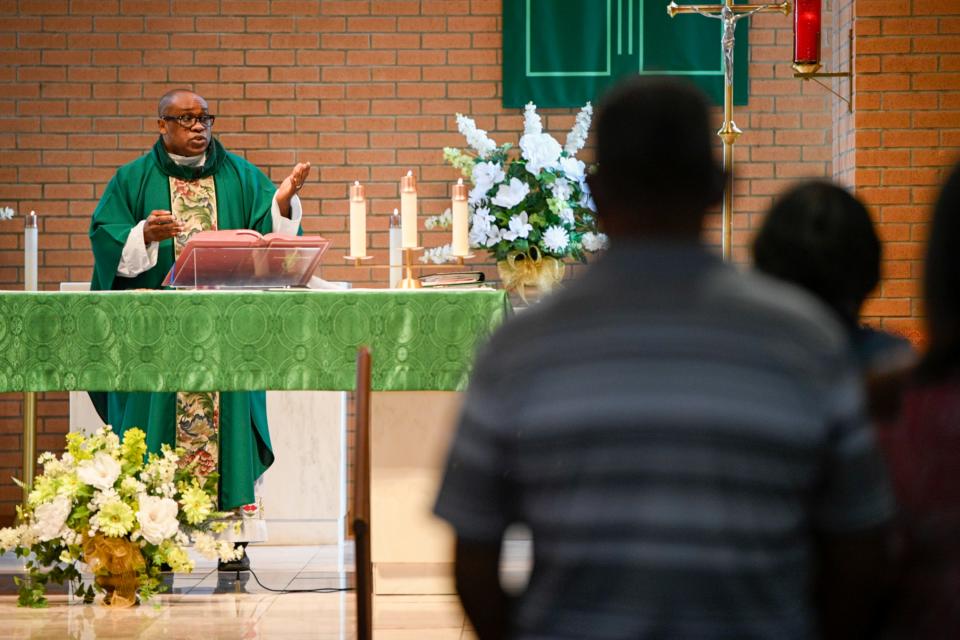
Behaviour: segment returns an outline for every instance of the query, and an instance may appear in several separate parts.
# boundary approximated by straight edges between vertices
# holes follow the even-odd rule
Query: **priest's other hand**
[[[147,218],[143,229],[144,243],[149,244],[153,242],[158,242],[175,236],[183,232],[184,228],[183,223],[174,216],[168,210],[153,210]]]
[[[290,201],[294,195],[298,193],[304,184],[309,175],[311,167],[310,162],[298,163],[293,169],[289,176],[284,179],[277,190],[276,199],[282,216],[290,218]]]

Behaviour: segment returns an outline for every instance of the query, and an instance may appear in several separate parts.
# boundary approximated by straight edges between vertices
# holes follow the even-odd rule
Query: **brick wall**
[[[887,328],[921,341],[920,275],[929,211],[948,168],[960,158],[960,3],[955,0],[857,0],[851,4],[855,27],[855,103],[852,169],[854,185],[858,194],[870,205],[885,244],[884,280],[876,296],[865,306],[864,315]],[[851,2],[845,2],[844,11],[850,11]]]
[[[140,155],[155,140],[155,99],[172,87],[190,87],[206,96],[218,117],[215,132],[230,149],[247,157],[279,181],[296,161],[311,160],[315,169],[305,190],[305,231],[326,234],[334,243],[324,268],[324,277],[380,287],[386,272],[345,266],[340,261],[347,243],[347,184],[356,179],[365,182],[373,213],[368,222],[377,263],[385,263],[387,215],[397,204],[398,177],[409,168],[419,175],[423,215],[438,214],[445,208],[454,171],[442,164],[441,147],[463,145],[452,114],[469,113],[500,142],[517,140],[523,117],[500,106],[501,0],[0,0],[0,205],[41,212],[41,288],[54,290],[62,280],[89,280],[92,262],[86,232],[91,211],[115,167]],[[751,38],[751,105],[738,108],[735,120],[745,132],[738,142],[734,247],[736,260],[745,262],[752,233],[775,194],[801,176],[830,176],[833,171],[832,97],[820,87],[791,78],[791,18],[773,14],[754,17]],[[7,479],[19,469],[20,407],[16,395],[0,397],[0,522],[10,519],[18,494]],[[0,288],[22,287],[22,220],[0,222]],[[40,447],[56,449],[67,424],[64,394],[42,394]],[[545,110],[545,129],[562,138],[574,120],[572,110]],[[423,242],[429,247],[446,241],[444,234],[426,233]],[[943,56],[937,71],[957,70],[952,56]],[[713,217],[709,238],[719,244],[719,218]],[[829,59],[832,34],[824,33],[825,59]],[[907,212],[883,209],[888,219]],[[491,263],[476,262],[494,276]],[[956,132],[941,134],[956,144]],[[925,0],[925,6],[954,4]],[[939,22],[948,29],[951,17]]]

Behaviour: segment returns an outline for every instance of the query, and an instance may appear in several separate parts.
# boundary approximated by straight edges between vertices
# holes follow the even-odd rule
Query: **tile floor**
[[[10,554],[0,556],[0,638],[92,640],[98,638],[197,640],[280,638],[294,640],[350,640],[355,638],[355,595],[353,591],[277,594],[267,589],[339,589],[353,586],[352,546],[334,546],[287,547],[251,546],[248,550],[258,581],[244,574],[218,574],[214,563],[198,558],[194,574],[173,576],[172,589],[145,605],[116,611],[96,604],[84,605],[61,588],[48,590],[49,608],[37,610],[17,608],[13,576],[23,571],[22,561]],[[475,638],[455,596],[399,596],[378,596],[374,602],[374,636],[376,640],[466,640]],[[514,543],[506,549],[504,571],[513,584],[522,583],[529,564],[529,545]]]

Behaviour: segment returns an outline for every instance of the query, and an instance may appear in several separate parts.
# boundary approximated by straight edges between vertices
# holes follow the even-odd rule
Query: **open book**
[[[305,286],[316,269],[330,241],[321,236],[292,236],[273,233],[262,235],[253,229],[201,231],[191,236],[163,284],[167,286],[187,288],[261,288]]]

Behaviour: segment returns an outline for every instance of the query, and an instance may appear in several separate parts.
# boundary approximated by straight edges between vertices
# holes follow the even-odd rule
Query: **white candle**
[[[24,291],[38,291],[38,231],[37,216],[35,212],[31,211],[29,215],[25,217],[25,223],[24,264],[25,268],[24,275]]]
[[[418,247],[417,210],[417,203],[416,180],[411,170],[401,180],[401,205],[400,209],[402,236],[402,245],[403,249]]]
[[[468,213],[467,188],[461,177],[453,188],[452,205],[452,256],[463,257],[469,255],[468,232]]]
[[[402,247],[401,224],[399,211],[395,208],[390,219],[389,232],[389,282],[390,288],[396,288],[402,278]]]
[[[367,212],[364,189],[358,180],[350,188],[350,258],[362,258],[366,257],[367,240],[366,235],[366,216]]]

